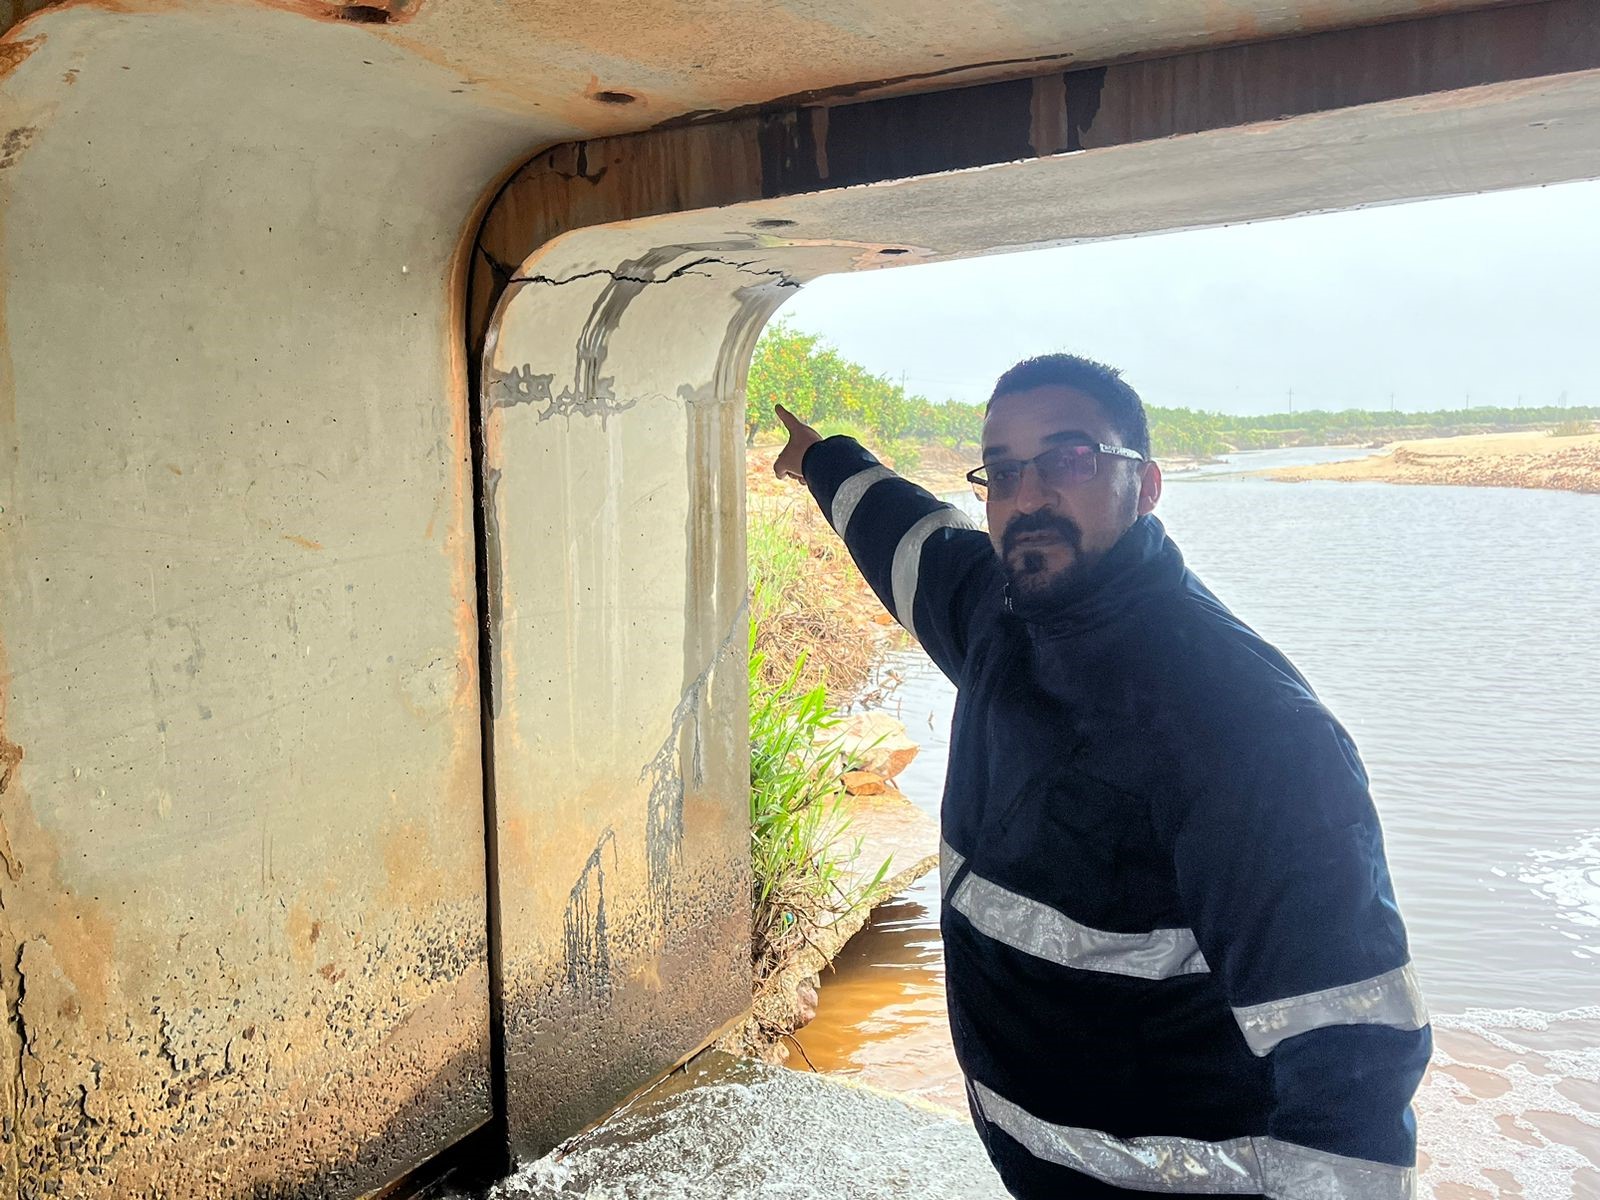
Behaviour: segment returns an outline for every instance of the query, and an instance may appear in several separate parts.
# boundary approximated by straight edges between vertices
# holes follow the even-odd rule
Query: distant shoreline
[[[1372,455],[1335,462],[1264,469],[1247,473],[1281,482],[1327,481],[1550,489],[1600,494],[1600,433],[1557,435],[1540,429],[1408,439],[1373,447]],[[957,450],[931,443],[914,447],[918,461],[900,464],[909,478],[940,496],[968,490],[965,472],[980,464],[977,446]],[[1183,479],[1198,469],[1225,460],[1215,457],[1157,454],[1157,460],[1174,479]],[[750,449],[752,461],[762,463],[753,478],[763,479],[779,446],[772,444]],[[788,490],[758,483],[752,487],[752,495]]]
[[[1482,434],[1400,441],[1369,457],[1332,463],[1271,469],[1259,473],[1266,478],[1284,482],[1327,481],[1550,489],[1600,494],[1600,433],[1563,436],[1534,432]]]

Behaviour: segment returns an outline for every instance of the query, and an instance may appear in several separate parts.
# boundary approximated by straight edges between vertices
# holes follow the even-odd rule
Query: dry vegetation
[[[776,689],[802,657],[798,686],[804,691],[821,684],[834,707],[844,706],[860,699],[872,680],[876,663],[898,632],[803,486],[775,479],[770,468],[777,448],[751,450],[748,462],[748,531],[755,651],[765,656],[760,681],[765,687]]]

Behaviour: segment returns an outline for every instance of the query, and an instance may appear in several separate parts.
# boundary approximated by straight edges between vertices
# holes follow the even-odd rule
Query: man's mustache
[[[1002,536],[1002,554],[1008,557],[1019,548],[1015,540],[1028,533],[1049,533],[1057,535],[1076,553],[1082,550],[1082,534],[1080,529],[1070,518],[1043,511],[1016,516],[1007,526]]]

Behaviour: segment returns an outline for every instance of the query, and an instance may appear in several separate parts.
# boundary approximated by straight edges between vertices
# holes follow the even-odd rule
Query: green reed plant
[[[755,649],[756,633],[752,623],[749,673],[751,770],[750,809],[753,880],[752,952],[758,980],[779,968],[804,947],[809,933],[862,901],[877,879],[864,886],[850,886],[841,864],[848,859],[837,850],[849,825],[839,781],[847,765],[840,738],[829,734],[839,722],[821,685],[802,688],[803,654],[777,688],[763,682],[764,655]]]

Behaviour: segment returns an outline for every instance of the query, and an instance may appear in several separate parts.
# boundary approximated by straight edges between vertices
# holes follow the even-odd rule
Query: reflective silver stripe
[[[1036,1157],[1081,1172],[1113,1185],[1144,1191],[1164,1191],[1221,1195],[1247,1195],[1261,1193],[1262,1187],[1254,1140],[1247,1137],[1221,1142],[1207,1142],[1172,1136],[1152,1136],[1123,1140],[1097,1130],[1052,1124],[1035,1117],[982,1084],[972,1084],[984,1118],[1007,1133]]]
[[[1156,980],[1210,971],[1189,929],[1160,929],[1145,933],[1109,932],[1082,925],[1053,908],[1013,892],[974,873],[968,873],[950,901],[951,907],[965,916],[982,933],[1035,957],[1073,968]]]
[[[1039,1158],[1078,1171],[1115,1186],[1141,1191],[1220,1195],[1263,1194],[1273,1200],[1412,1200],[1416,1190],[1415,1169],[1340,1156],[1265,1137],[1242,1137],[1216,1143],[1168,1135],[1120,1139],[1098,1130],[1053,1124],[1036,1117],[981,1083],[969,1081],[981,1115]]]
[[[941,839],[940,850],[940,873],[941,895],[947,895],[952,878],[961,868],[965,861],[965,857],[956,851],[946,842]]]
[[[1259,1137],[1256,1141],[1263,1193],[1274,1200],[1411,1200],[1416,1194],[1416,1173],[1414,1169],[1343,1156],[1273,1139]]]
[[[894,555],[891,573],[895,617],[914,637],[918,636],[913,624],[913,610],[918,581],[921,549],[928,538],[940,528],[974,528],[970,519],[959,510],[951,506],[945,506],[928,514],[915,523],[902,537]]]
[[[856,507],[867,490],[876,483],[896,476],[889,468],[880,465],[861,470],[844,481],[835,492],[830,514],[831,524],[836,533],[842,537],[845,533],[850,519]]]
[[[1428,1013],[1411,963],[1356,983],[1232,1010],[1250,1048],[1258,1057],[1268,1054],[1281,1041],[1320,1028],[1342,1025],[1373,1024],[1408,1030],[1420,1029],[1428,1023]]]

